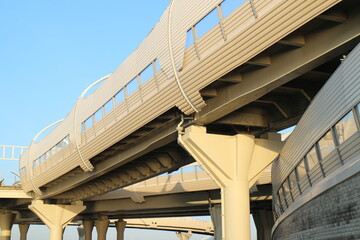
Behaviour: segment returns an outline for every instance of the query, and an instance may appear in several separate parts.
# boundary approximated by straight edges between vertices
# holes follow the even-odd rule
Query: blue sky
[[[12,1],[0,0],[0,28],[2,35],[0,39],[0,67],[2,114],[0,144],[28,145],[32,138],[44,127],[53,122],[66,116],[83,90],[94,81],[114,71],[119,64],[136,48],[156,23],[168,5],[169,0],[146,1],[59,1],[28,1],[22,0]]]
[[[32,1],[18,0],[14,1],[0,0],[0,29],[1,33],[0,44],[0,100],[1,104],[0,133],[0,145],[14,145],[27,146],[38,132],[46,126],[66,116],[75,103],[79,95],[92,83],[102,77],[113,72],[122,61],[139,45],[159,19],[169,3],[169,0],[146,1],[120,1],[110,0],[100,1],[86,0],[70,1],[42,1],[36,0]],[[1,176],[8,177],[7,169],[17,171],[17,164],[9,161],[4,161],[0,163]]]
[[[130,53],[139,45],[159,19],[169,4],[170,0],[158,0],[154,1],[142,0],[132,1],[106,0],[102,1],[86,0],[69,1],[39,0],[26,1],[22,0],[0,0],[0,97],[1,107],[0,130],[0,145],[14,145],[27,146],[35,135],[44,127],[66,116],[83,90],[93,82],[102,77],[113,72]],[[153,231],[135,230],[127,230],[128,239],[138,239],[146,233],[147,239],[177,239],[174,233],[158,233]],[[48,239],[47,229],[43,226],[32,226],[29,232],[29,239]],[[7,170],[18,171],[16,162],[6,161],[0,161],[1,176],[10,176]],[[77,230],[73,227],[65,231],[65,239],[72,239]],[[14,230],[14,240],[18,231],[16,226]],[[109,236],[114,236],[114,231],[110,230]],[[204,237],[198,236],[190,239],[200,239]]]

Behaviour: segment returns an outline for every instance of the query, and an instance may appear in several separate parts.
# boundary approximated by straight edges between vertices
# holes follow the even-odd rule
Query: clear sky
[[[79,95],[92,83],[102,77],[113,72],[127,56],[131,54],[146,36],[157,22],[168,5],[170,0],[144,1],[146,0],[130,1],[106,0],[102,1],[86,0],[69,1],[37,0],[28,1],[24,0],[11,1],[7,0],[0,0],[0,97],[1,107],[0,130],[0,145],[14,145],[27,146],[38,132],[49,124],[65,117],[74,105]],[[0,164],[1,176],[9,176],[2,166],[6,165],[7,169],[18,171],[15,163],[5,161]]]
[[[0,131],[0,145],[14,145],[27,146],[38,132],[46,126],[66,116],[75,103],[78,97],[86,87],[98,79],[113,72],[116,68],[141,42],[157,22],[171,0],[158,0],[154,1],[144,0],[130,1],[108,0],[99,1],[91,0],[64,0],[60,1],[50,0],[0,0],[0,100],[1,104]],[[147,239],[177,239],[174,233],[137,230],[130,229],[126,239],[142,239],[145,234]],[[29,239],[43,240],[48,238],[48,230],[43,226],[31,226],[29,233]],[[1,161],[0,165],[1,177],[9,177],[8,169],[18,172],[17,162]],[[73,227],[66,230],[64,239],[74,239],[77,230]],[[14,229],[14,239],[18,239],[17,225]],[[110,230],[109,236],[114,239],[114,230]],[[202,235],[190,239],[203,239]]]

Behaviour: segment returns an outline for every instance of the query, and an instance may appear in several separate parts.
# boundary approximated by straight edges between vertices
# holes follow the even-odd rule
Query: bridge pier
[[[30,225],[27,223],[20,223],[18,224],[19,228],[20,236],[20,240],[26,240],[27,238],[27,233]]]
[[[214,239],[216,240],[220,240],[222,237],[222,220],[221,205],[219,204],[215,204],[217,205],[210,206],[209,210],[211,218],[214,228]]]
[[[78,226],[77,231],[79,236],[79,240],[85,240],[85,233],[83,225],[79,225],[81,226]]]
[[[186,128],[184,133],[179,133],[178,142],[182,145],[219,185],[221,189],[222,201],[222,224],[223,228],[222,237],[227,240],[239,239],[246,240],[250,240],[250,208],[249,189],[255,182],[262,171],[275,159],[282,147],[281,141],[265,139],[255,139],[254,136],[242,134],[231,136],[206,133],[206,128],[199,126],[191,126]]]
[[[98,239],[99,240],[106,240],[106,236],[109,224],[109,221],[107,216],[102,215],[100,216],[99,216],[95,223],[97,231]]]
[[[260,209],[253,212],[253,217],[257,230],[257,239],[260,240],[271,240],[271,231],[274,224],[274,217],[271,209]]]
[[[186,233],[181,232],[177,232],[176,235],[180,240],[189,240],[193,234],[192,235],[191,231],[190,231]]]
[[[72,219],[86,208],[86,206],[80,205],[62,205],[48,204],[44,204],[42,200],[33,200],[31,206],[30,204],[29,209],[33,212],[49,227],[50,231],[50,240],[63,240],[63,232],[66,226]]]
[[[0,224],[1,232],[0,239],[3,240],[10,240],[11,238],[11,230],[13,225],[14,219],[15,221],[16,214],[14,213],[10,210],[0,210]]]
[[[126,225],[127,222],[122,219],[119,219],[119,220],[115,222],[115,226],[117,231],[117,240],[124,240],[124,232]]]
[[[89,219],[83,219],[83,224],[84,234],[85,240],[92,240],[92,233],[94,225],[94,221]]]

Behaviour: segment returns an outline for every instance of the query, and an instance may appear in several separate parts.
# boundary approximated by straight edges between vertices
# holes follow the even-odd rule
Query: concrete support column
[[[95,224],[96,226],[98,236],[98,240],[106,240],[106,234],[108,229],[109,221],[107,216],[99,216],[99,218],[97,219]]]
[[[260,209],[253,212],[253,217],[257,230],[257,239],[260,240],[271,240],[271,231],[274,224],[274,218],[272,210],[266,209]]]
[[[0,224],[1,232],[0,239],[3,240],[10,240],[11,238],[11,230],[13,225],[14,219],[15,221],[16,214],[9,210],[0,210]]]
[[[181,232],[177,232],[176,235],[180,240],[189,240],[193,234],[192,235],[191,231],[190,231],[186,233]]]
[[[27,233],[30,225],[27,223],[20,223],[18,224],[19,228],[20,236],[20,240],[26,240],[27,238]]]
[[[81,226],[78,226],[77,231],[78,231],[79,239],[80,240],[85,240],[85,233],[83,225],[79,225]]]
[[[184,133],[179,133],[178,140],[179,144],[185,148],[194,158],[220,186],[222,195],[222,238],[228,240],[239,239],[246,240],[250,240],[250,212],[249,189],[256,181],[261,173],[277,156],[283,145],[280,140],[256,139],[250,135],[240,134],[232,136],[213,134],[208,134],[205,127],[197,126],[191,126],[186,128]]]
[[[115,226],[117,231],[117,240],[124,240],[124,232],[126,225],[127,222],[122,219],[119,219],[119,220],[115,222]]]
[[[33,200],[29,208],[32,211],[49,227],[50,231],[50,240],[63,240],[63,231],[68,223],[87,207],[80,205],[63,205],[45,204],[40,200]]]
[[[219,204],[215,204],[217,205],[210,206],[209,210],[211,217],[212,222],[214,227],[214,236],[215,240],[221,240],[222,238],[222,220],[221,205]]]
[[[83,220],[83,224],[85,240],[92,240],[92,233],[94,225],[94,221],[93,220],[85,219]]]
[[[225,218],[224,230],[226,234],[227,238],[224,239],[250,239],[251,235],[250,230],[250,210],[249,187],[248,182],[243,180],[233,181],[228,184],[228,186],[222,189],[222,196],[223,210]],[[242,236],[242,238],[237,237]]]

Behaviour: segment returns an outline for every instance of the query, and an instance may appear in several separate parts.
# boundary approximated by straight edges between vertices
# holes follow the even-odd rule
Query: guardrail
[[[2,160],[19,161],[21,154],[25,152],[26,151],[28,147],[23,146],[5,145],[0,145],[0,160]],[[18,174],[14,172],[9,170],[8,172],[6,169],[0,169],[0,185],[2,188],[6,186],[15,186],[19,185],[19,179]],[[9,172],[11,173],[5,174],[5,173]]]
[[[28,147],[20,146],[4,145],[0,145],[0,160],[19,160],[22,153],[25,152]]]
[[[149,179],[138,183],[133,185],[133,187],[143,187],[156,186],[165,185],[171,183],[188,181],[193,180],[199,180],[199,178],[204,178],[204,174],[205,175],[207,176],[206,172],[203,170],[199,164],[195,162],[188,165],[182,167],[177,170],[170,173],[164,173],[155,177]],[[177,176],[179,177],[174,177]]]

